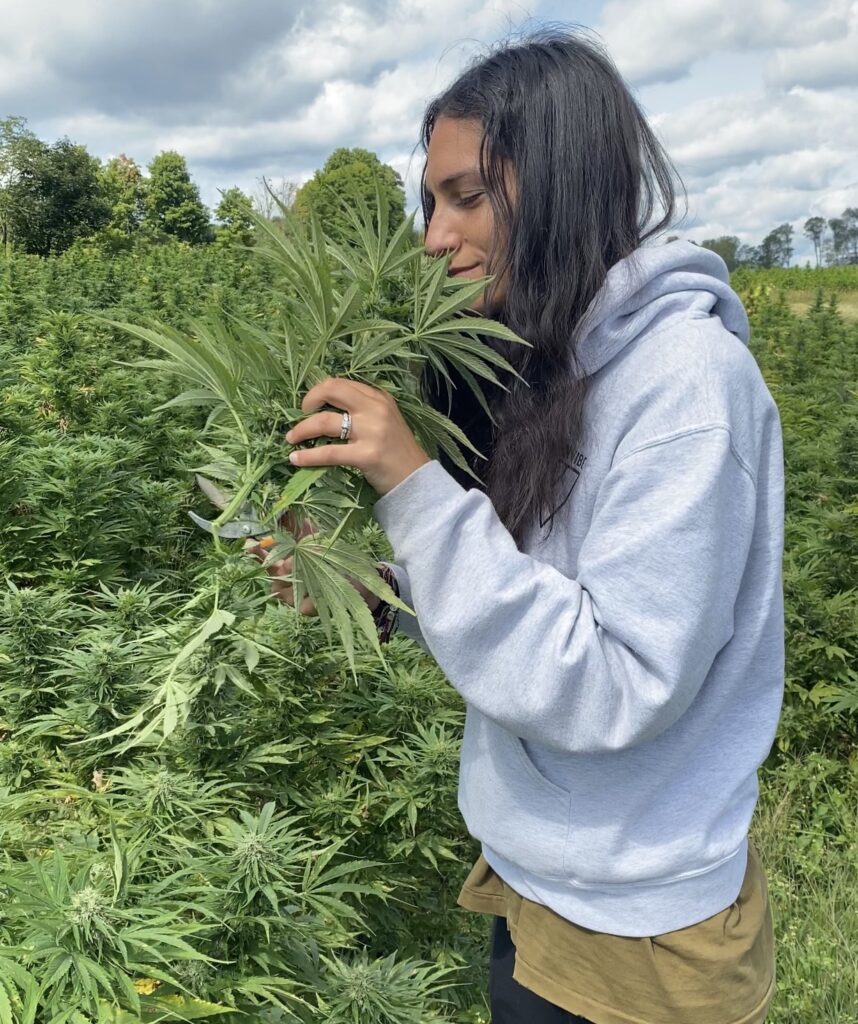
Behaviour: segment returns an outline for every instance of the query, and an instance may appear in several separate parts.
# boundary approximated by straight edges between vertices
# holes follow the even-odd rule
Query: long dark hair
[[[496,275],[485,296],[486,311],[532,344],[533,348],[485,339],[507,358],[526,383],[505,372],[497,374],[509,391],[486,384],[484,388],[496,425],[492,424],[461,377],[450,367],[454,388],[450,403],[446,384],[427,367],[420,381],[423,398],[458,424],[488,461],[471,456],[468,463],[481,479],[498,515],[521,549],[528,527],[552,518],[561,499],[563,472],[582,440],[583,410],[588,382],[576,357],[576,328],[612,266],[672,222],[675,210],[677,173],[603,46],[576,27],[542,28],[514,45],[502,44],[470,66],[426,109],[420,133],[425,153],[438,117],[476,120],[482,124],[480,167],[502,245],[496,246],[486,273]],[[424,224],[431,221],[435,201],[427,189],[425,164],[420,182]],[[511,163],[518,185],[514,207],[504,186],[502,160]],[[465,487],[479,486],[442,453],[440,462]],[[494,286],[504,273],[508,274],[506,295],[500,307],[493,301]]]

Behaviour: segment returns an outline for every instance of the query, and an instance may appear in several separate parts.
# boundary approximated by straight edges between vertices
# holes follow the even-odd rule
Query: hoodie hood
[[[611,268],[584,318],[575,351],[586,375],[594,374],[606,365],[643,332],[661,328],[669,320],[679,316],[704,318],[716,315],[727,330],[747,345],[749,338],[749,322],[741,302],[729,284],[729,273],[723,259],[714,252],[686,241],[643,246]]]

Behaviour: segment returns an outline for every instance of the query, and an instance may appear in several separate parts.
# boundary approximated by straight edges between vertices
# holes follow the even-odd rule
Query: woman
[[[486,487],[422,450],[388,395],[365,385],[335,378],[310,389],[304,400],[309,415],[286,436],[294,445],[322,435],[348,441],[293,452],[297,466],[348,464],[362,471],[380,495],[373,513],[391,541],[396,561],[383,567],[417,616],[376,614],[385,633],[395,624],[429,651],[467,703],[458,800],[466,825],[483,849],[458,898],[463,907],[494,915],[489,995],[495,1024],[588,1021],[598,1024],[751,1024],[765,1019],[774,977],[772,924],[764,873],[747,833],[757,797],[757,769],[770,751],[780,713],[784,665],[782,582],[783,460],[779,415],[748,347],[748,321],[719,257],[690,243],[657,241],[674,216],[674,170],[604,50],[580,34],[543,32],[480,59],[428,107],[423,126],[425,247],[465,277],[497,276],[474,307],[504,321],[534,346],[503,349],[526,381],[494,396],[495,431],[462,386],[450,413],[490,460],[475,467]]]

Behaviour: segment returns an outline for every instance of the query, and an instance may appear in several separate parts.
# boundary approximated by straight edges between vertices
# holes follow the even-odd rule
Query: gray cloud
[[[166,0],[149,0],[144,4],[125,5],[85,0],[74,5],[74,16],[53,17],[43,4],[35,3],[28,18],[18,9],[16,31],[8,36],[13,46],[6,60],[23,71],[20,76],[8,75],[0,80],[0,108],[15,109],[31,117],[57,117],[65,113],[92,111],[126,117],[156,117],[162,124],[216,109],[225,99],[230,75],[241,71],[295,25],[300,9],[299,4],[273,0],[255,0],[253,5],[212,4],[197,0],[176,4]]]
[[[0,19],[9,48],[0,67],[0,114],[22,114],[43,137],[67,134],[104,156],[123,150],[146,162],[157,148],[174,145],[192,160],[241,169],[280,156],[293,166],[296,159],[358,142],[383,147],[398,146],[416,126],[424,102],[456,64],[457,55],[423,60],[466,38],[490,40],[517,9],[517,0],[343,0],[312,5],[302,0],[257,0],[238,6],[226,0],[147,0],[132,6],[97,0],[78,0],[70,7],[52,7],[49,0],[33,0],[25,7],[12,0],[0,0]]]

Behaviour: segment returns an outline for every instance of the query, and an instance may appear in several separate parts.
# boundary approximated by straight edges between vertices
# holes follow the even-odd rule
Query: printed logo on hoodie
[[[579,478],[587,460],[587,456],[581,452],[576,450],[575,454],[571,461],[562,460],[564,468],[570,471],[571,475],[571,482],[569,489],[560,505],[549,514],[545,519],[540,521],[540,527],[544,527],[553,517],[553,516],[563,508],[568,500]]]

